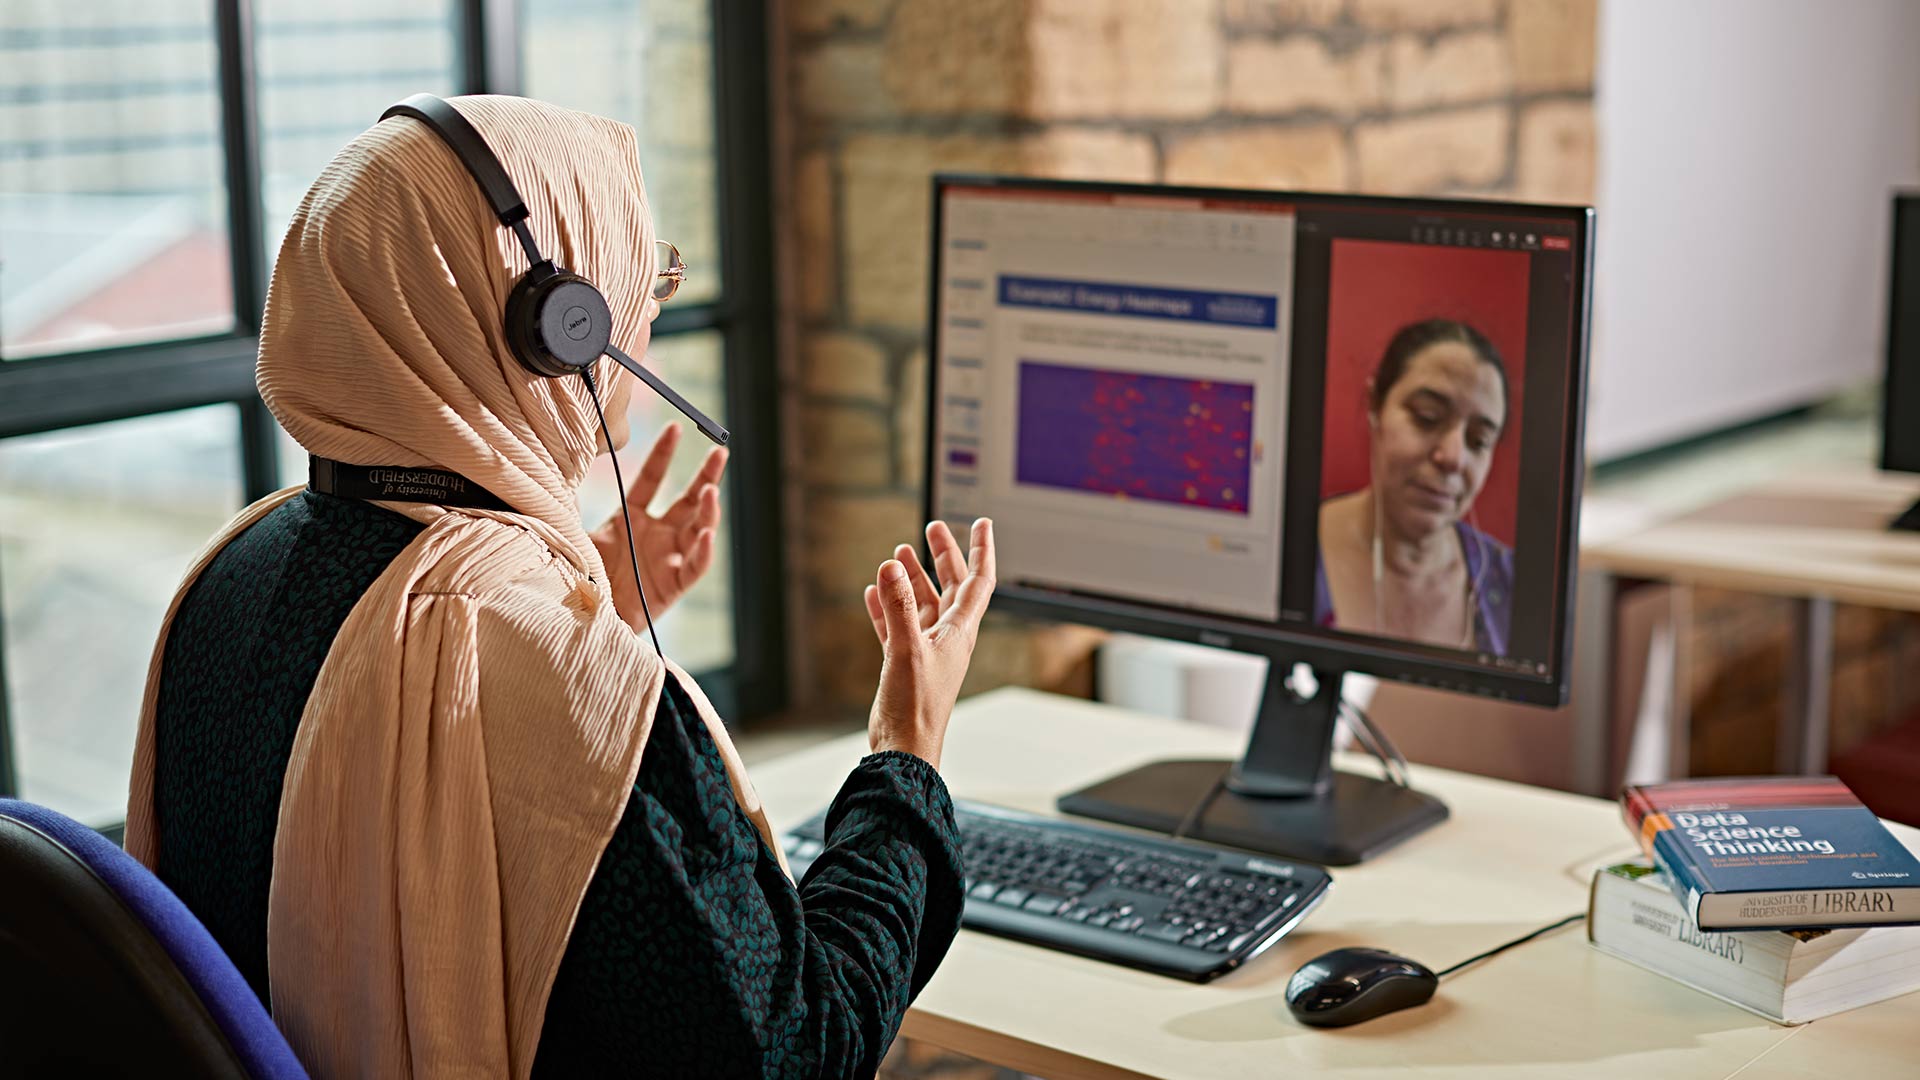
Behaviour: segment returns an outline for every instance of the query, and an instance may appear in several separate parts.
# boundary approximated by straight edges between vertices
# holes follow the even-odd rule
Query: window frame
[[[712,78],[721,288],[714,301],[670,305],[653,324],[655,339],[707,330],[720,336],[727,423],[737,433],[723,494],[730,519],[734,661],[726,666],[693,673],[723,717],[738,721],[777,711],[786,703],[785,605],[780,563],[777,382],[772,261],[770,112],[766,0],[708,0],[712,45]],[[234,325],[227,333],[0,361],[0,440],[226,402],[238,406],[244,499],[250,503],[280,488],[276,424],[254,387],[254,366],[267,287],[252,0],[215,0],[214,15]],[[515,94],[521,91],[519,0],[455,0],[460,92]],[[12,735],[4,639],[0,635],[0,798],[20,792]]]

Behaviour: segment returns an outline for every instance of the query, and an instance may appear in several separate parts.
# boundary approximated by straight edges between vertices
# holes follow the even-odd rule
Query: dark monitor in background
[[[1920,473],[1920,191],[1896,195],[1893,208],[1892,262],[1887,341],[1887,362],[1884,385],[1882,469]],[[1920,502],[1893,521],[1893,528],[1920,530]]]
[[[1159,762],[1062,798],[1062,810],[1269,852],[1326,864],[1354,863],[1446,817],[1445,805],[1419,791],[1331,769],[1330,754],[1343,674],[1354,671],[1472,694],[1557,706],[1567,699],[1583,426],[1592,211],[1580,208],[945,176],[934,178],[927,512],[958,527],[983,514],[996,521],[1002,610],[1244,650],[1270,658],[1266,696],[1240,762]]]

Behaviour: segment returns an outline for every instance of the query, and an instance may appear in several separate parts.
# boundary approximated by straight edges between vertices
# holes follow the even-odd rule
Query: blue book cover
[[[1829,776],[1693,780],[1627,787],[1621,798],[1628,823],[1668,878],[1684,910],[1702,930],[1920,924],[1920,860],[1916,859],[1838,779]]]

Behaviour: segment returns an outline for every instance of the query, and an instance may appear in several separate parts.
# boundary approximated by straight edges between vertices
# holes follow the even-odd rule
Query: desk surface
[[[1792,597],[1813,596],[1885,608],[1920,611],[1920,533],[1889,531],[1886,524],[1920,498],[1920,477],[1859,467],[1825,469],[1786,476],[1681,516],[1581,547],[1582,569],[1600,569],[1619,576],[1651,578]]]
[[[1795,1028],[1784,1028],[1591,949],[1575,925],[1444,980],[1434,1003],[1347,1029],[1322,1032],[1296,1024],[1284,1010],[1284,984],[1299,964],[1331,948],[1363,944],[1394,950],[1438,969],[1584,908],[1591,869],[1637,852],[1610,802],[1420,767],[1415,782],[1451,805],[1452,820],[1367,864],[1335,870],[1333,892],[1295,932],[1246,966],[1208,985],[1192,985],[965,930],[908,1017],[904,1035],[1047,1077],[1239,1077],[1303,1075],[1338,1067],[1341,1077],[1403,1077],[1409,1068],[1440,1077],[1729,1077],[1765,1055],[1743,1078],[1913,1075],[1920,993]],[[956,796],[1051,813],[1053,796],[1129,766],[1165,756],[1237,756],[1239,739],[1217,729],[1159,719],[1074,699],[1009,688],[963,701],[952,721],[943,769]],[[822,807],[866,749],[864,736],[851,735],[757,768],[755,780],[778,829],[791,828]],[[1903,836],[1920,850],[1920,832]]]

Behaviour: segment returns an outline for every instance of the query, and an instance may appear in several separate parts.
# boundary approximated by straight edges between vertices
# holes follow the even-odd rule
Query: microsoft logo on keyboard
[[[1249,859],[1245,865],[1247,869],[1277,876],[1290,878],[1295,874],[1292,866],[1268,863],[1257,859]]]

